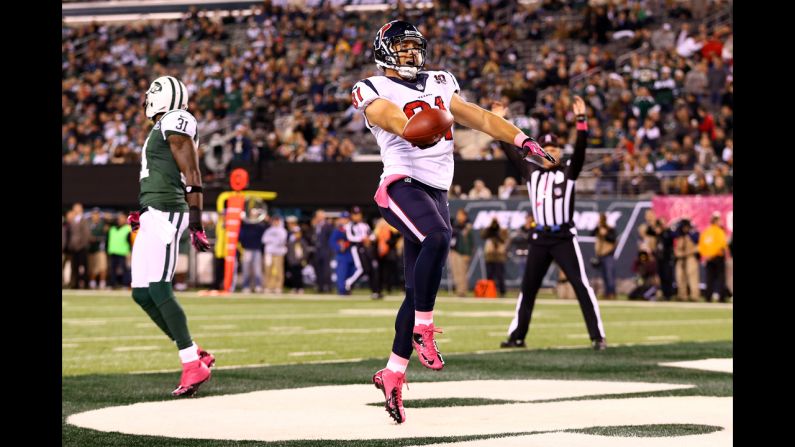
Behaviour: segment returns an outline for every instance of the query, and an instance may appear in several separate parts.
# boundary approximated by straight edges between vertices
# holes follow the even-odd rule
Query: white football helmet
[[[176,78],[171,76],[161,76],[153,81],[146,93],[145,106],[145,113],[148,118],[152,119],[155,115],[177,109],[187,110],[188,106],[188,92],[185,84]]]

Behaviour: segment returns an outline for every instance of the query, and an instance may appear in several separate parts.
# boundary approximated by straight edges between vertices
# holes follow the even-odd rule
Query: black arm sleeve
[[[584,165],[587,139],[587,131],[578,130],[573,155],[568,166],[567,177],[572,180],[576,180],[578,177]]]
[[[525,180],[529,179],[531,171],[532,163],[527,162],[520,154],[518,149],[513,145],[500,141],[499,146],[505,154],[508,159],[516,166],[522,176]]]

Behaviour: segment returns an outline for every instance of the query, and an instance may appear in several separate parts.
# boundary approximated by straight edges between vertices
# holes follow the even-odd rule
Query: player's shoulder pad
[[[373,76],[359,81],[353,86],[351,96],[351,101],[355,109],[362,111],[372,102],[382,96],[378,88],[378,76]]]
[[[164,138],[168,137],[168,132],[183,134],[188,136],[193,139],[196,135],[197,131],[197,122],[194,116],[186,110],[177,109],[165,113],[159,122],[161,132]]]

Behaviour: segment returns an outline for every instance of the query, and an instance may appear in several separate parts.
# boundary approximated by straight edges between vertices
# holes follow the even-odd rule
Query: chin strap
[[[415,80],[417,76],[419,69],[416,67],[407,67],[403,66],[396,69],[400,77],[406,80],[411,81]]]

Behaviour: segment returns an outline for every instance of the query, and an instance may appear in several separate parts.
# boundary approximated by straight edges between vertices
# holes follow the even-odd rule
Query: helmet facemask
[[[426,51],[425,42],[421,39],[409,36],[397,38],[391,43],[391,49],[396,62],[395,69],[398,73],[400,77],[406,80],[413,81],[416,77],[420,69],[424,66]],[[402,47],[405,42],[415,42],[417,47],[395,50],[396,47]],[[407,58],[405,65],[400,63],[401,57]]]

